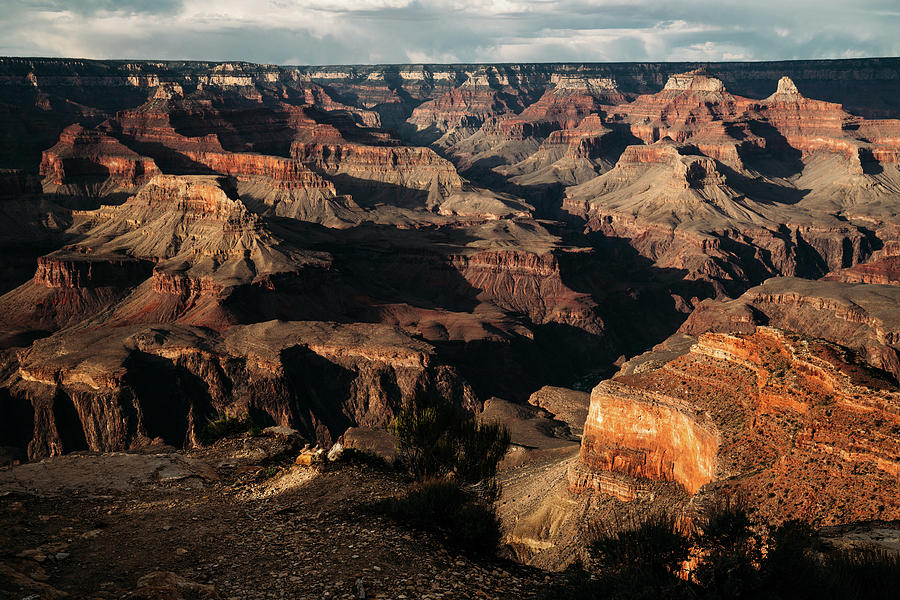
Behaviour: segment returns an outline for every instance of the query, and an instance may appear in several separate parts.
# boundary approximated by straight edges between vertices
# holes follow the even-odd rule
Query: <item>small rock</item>
[[[294,437],[301,437],[300,432],[292,428],[281,426],[270,426],[263,429],[262,434],[274,437],[285,437],[289,438]]]
[[[67,552],[60,552],[55,555],[56,560],[63,560],[69,557],[71,554]]]
[[[25,550],[17,554],[17,557],[22,558],[35,560],[37,562],[41,563],[45,561],[47,557],[45,553],[38,548],[33,549]]]
[[[310,466],[324,463],[327,457],[324,449],[318,447],[314,449],[304,449],[300,454],[295,461],[295,464],[303,466]]]
[[[328,461],[332,462],[340,460],[344,452],[344,447],[340,442],[336,442],[327,453],[327,457]]]
[[[181,556],[182,556],[188,553],[188,550],[184,548],[177,548],[175,552],[176,555]]]

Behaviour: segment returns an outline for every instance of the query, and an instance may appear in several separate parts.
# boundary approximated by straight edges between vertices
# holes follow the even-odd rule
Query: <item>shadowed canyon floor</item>
[[[20,588],[39,594],[152,597],[154,586],[180,587],[194,595],[353,597],[357,579],[379,597],[529,597],[552,571],[582,559],[597,525],[662,510],[688,522],[720,497],[744,497],[758,526],[799,518],[830,530],[835,544],[857,538],[896,551],[900,470],[900,275],[900,59],[701,64],[441,65],[298,67],[229,63],[0,58],[0,448],[5,570]],[[512,444],[498,474],[504,554],[530,567],[499,563],[482,567],[358,508],[367,501],[393,495],[409,483],[395,474],[346,464],[320,473],[272,457],[270,437],[203,445],[203,427],[223,414],[296,430],[305,441],[327,447],[342,438],[382,453],[394,451],[386,427],[403,408],[423,398],[451,404],[510,429]],[[122,575],[106,576],[103,554],[137,531],[146,531]]]

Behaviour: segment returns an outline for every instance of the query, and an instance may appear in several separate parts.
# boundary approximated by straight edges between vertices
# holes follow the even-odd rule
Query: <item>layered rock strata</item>
[[[871,519],[894,519],[900,512],[900,503],[896,502],[900,468],[896,430],[900,417],[900,394],[894,382],[857,359],[843,347],[767,327],[757,327],[749,334],[703,333],[687,353],[658,366],[645,360],[643,368],[628,369],[594,389],[582,444],[581,469],[574,469],[571,484],[576,491],[591,487],[628,499],[641,496],[639,488],[608,484],[619,475],[645,481],[675,481],[690,494],[742,493],[756,510],[757,517],[770,522],[801,518],[825,525]],[[599,473],[596,483],[589,475]]]
[[[472,410],[477,408],[472,391],[450,367],[436,363],[433,348],[388,327],[362,324],[345,325],[323,322],[270,322],[232,328],[227,334],[219,336],[203,330],[182,327],[124,328],[56,335],[11,358],[5,367],[7,402],[23,405],[22,427],[33,424],[27,451],[31,459],[81,449],[100,451],[120,450],[159,440],[182,447],[195,444],[207,421],[221,414],[249,415],[256,420],[299,429],[310,439],[327,445],[350,426],[384,427],[399,408],[418,394],[429,394]]]

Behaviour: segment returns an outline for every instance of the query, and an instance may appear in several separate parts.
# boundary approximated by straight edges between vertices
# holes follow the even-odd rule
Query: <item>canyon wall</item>
[[[675,482],[698,501],[721,494],[742,494],[755,509],[756,517],[768,522],[800,518],[824,524],[850,522],[861,519],[896,518],[900,505],[892,498],[898,485],[897,436],[891,433],[898,423],[898,392],[894,378],[874,368],[844,346],[800,336],[792,332],[747,323],[744,333],[701,333],[687,349],[682,343],[674,354],[664,346],[626,362],[614,378],[595,387],[582,442],[580,465],[570,471],[570,489],[582,493],[591,489],[630,501],[663,493],[654,483]],[[818,320],[827,320],[828,305],[817,306]]]
[[[398,409],[417,395],[426,394],[476,410],[475,394],[451,367],[436,363],[433,349],[391,328],[373,325],[344,325],[320,322],[271,322],[233,328],[224,337],[185,327],[121,328],[84,335],[62,334],[37,343],[5,364],[7,401],[27,407],[18,425],[33,427],[28,446],[29,457],[36,458],[77,450],[118,451],[157,440],[178,446],[195,444],[207,421],[224,414],[239,417],[249,413],[256,422],[292,427],[323,444],[330,444],[349,426],[385,427]]]

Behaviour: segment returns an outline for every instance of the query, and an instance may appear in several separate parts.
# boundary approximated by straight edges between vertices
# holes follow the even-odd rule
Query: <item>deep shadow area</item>
[[[356,424],[342,409],[345,401],[351,397],[351,387],[356,376],[353,372],[322,357],[305,346],[295,346],[281,351],[281,359],[293,399],[292,408],[297,427],[311,439],[336,439],[348,428]],[[399,389],[394,394],[395,407],[400,405]]]
[[[216,415],[206,382],[184,368],[175,364],[169,359],[134,350],[125,363],[127,370],[127,381],[133,389],[140,407],[143,426],[148,436],[161,438],[166,444],[182,447],[189,443],[190,416],[195,427],[202,427],[206,420]]]
[[[52,406],[53,416],[63,453],[89,449],[84,430],[81,420],[72,398],[59,388],[54,398]]]
[[[333,182],[338,193],[351,195],[356,203],[363,208],[373,208],[380,204],[387,204],[395,207],[421,210],[426,208],[426,204],[429,194],[429,189],[421,190],[400,185],[355,177],[345,174],[330,175],[324,170],[317,168],[313,165],[309,165],[312,170]]]
[[[565,324],[549,323],[544,325],[531,324],[532,338],[511,334],[505,340],[441,341],[432,341],[443,361],[454,366],[474,388],[481,399],[496,397],[524,403],[533,392],[546,385],[567,387],[587,373],[608,372],[615,353],[607,337],[593,334]]]
[[[752,150],[748,151],[744,146],[738,146],[738,152],[741,159],[747,167],[768,176],[786,178],[801,173],[804,167],[801,157],[801,152],[793,148],[782,134],[772,125],[766,122],[752,120],[747,122],[749,130],[754,134],[766,140],[766,151]]]
[[[12,397],[6,388],[0,388],[0,446],[10,446],[24,451],[32,438],[34,427],[34,410],[30,402],[24,398]]]
[[[574,290],[590,294],[598,306],[597,311],[603,322],[609,345],[617,356],[623,355],[627,358],[643,352],[673,334],[687,317],[684,306],[689,306],[693,299],[711,298],[717,295],[716,287],[709,281],[685,280],[686,270],[656,267],[651,260],[639,254],[631,245],[629,239],[604,236],[601,232],[581,233],[568,229],[560,232],[567,244],[593,248],[588,257],[581,253],[559,253],[558,258],[563,283]],[[684,300],[682,308],[676,305],[675,296]]]
[[[717,167],[725,176],[729,186],[760,204],[768,205],[781,204],[790,205],[798,204],[811,190],[794,188],[775,184],[758,177],[752,178],[738,172],[723,163],[717,162]],[[780,164],[780,159],[773,157],[764,158],[756,154],[756,163],[751,159],[750,163],[754,169],[766,175],[772,175],[772,173],[766,173],[759,169],[771,169],[771,164]]]

